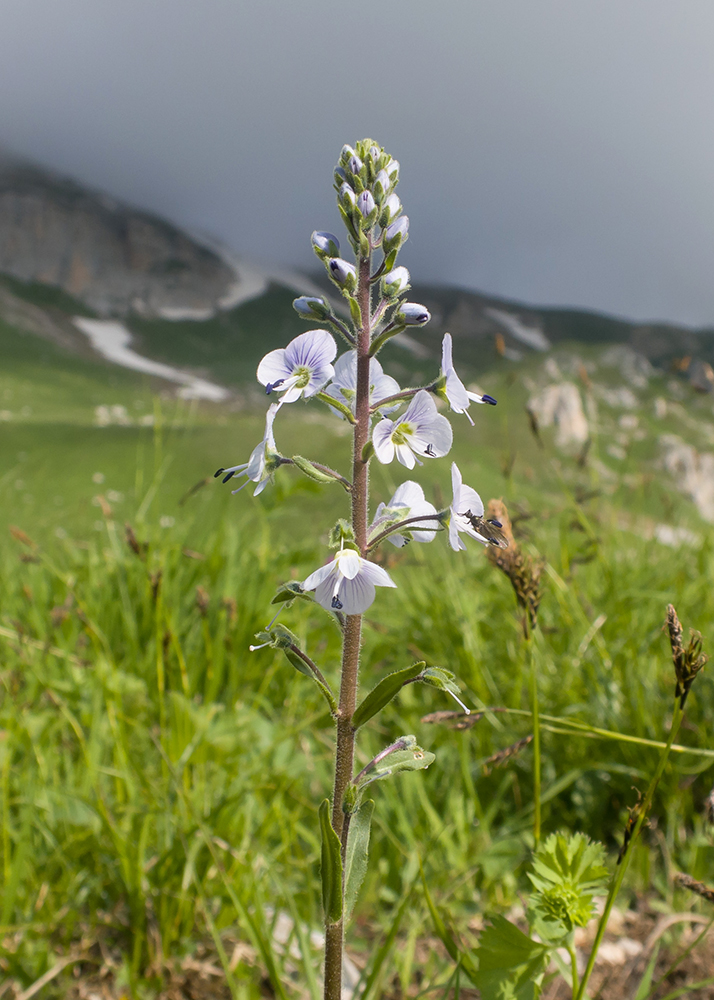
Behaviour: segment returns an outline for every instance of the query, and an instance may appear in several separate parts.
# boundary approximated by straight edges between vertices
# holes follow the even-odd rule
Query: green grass
[[[87,976],[112,955],[117,975],[137,997],[159,988],[162,957],[179,959],[213,938],[231,955],[237,940],[248,946],[234,972],[235,996],[259,998],[266,973],[292,996],[292,979],[317,974],[320,953],[302,936],[297,958],[286,960],[271,943],[270,914],[289,912],[305,932],[320,927],[316,804],[329,792],[333,729],[317,691],[276,652],[247,648],[273,614],[269,601],[280,582],[303,578],[325,558],[324,536],[348,505],[340,487],[322,488],[285,470],[258,500],[247,490],[235,497],[211,475],[218,467],[245,460],[262,434],[263,414],[157,398],[137,375],[61,354],[50,345],[0,328],[5,359],[0,400],[13,414],[0,436],[0,842],[2,974],[26,988],[80,942]],[[537,648],[543,735],[543,815],[545,832],[567,826],[601,838],[614,853],[628,812],[656,762],[657,749],[594,734],[592,727],[647,740],[666,739],[674,676],[661,626],[667,602],[674,602],[685,625],[701,629],[710,650],[714,595],[714,533],[657,468],[656,434],[674,431],[705,447],[710,401],[692,394],[669,417],[655,420],[652,400],[668,391],[664,376],[639,392],[643,441],[632,440],[622,461],[609,456],[606,445],[619,431],[619,411],[600,403],[600,433],[584,466],[555,450],[548,430],[540,449],[527,428],[525,378],[540,379],[542,360],[517,369],[494,368],[485,387],[501,400],[497,409],[477,408],[475,429],[456,417],[453,457],[482,496],[505,496],[526,546],[549,560]],[[384,553],[398,590],[381,592],[367,619],[361,690],[365,693],[384,673],[420,658],[455,671],[470,705],[507,707],[463,733],[423,724],[423,714],[455,706],[433,688],[409,686],[359,738],[361,763],[399,734],[414,733],[438,758],[429,770],[378,785],[370,871],[350,931],[349,951],[373,957],[409,891],[407,914],[386,957],[382,976],[425,988],[448,977],[450,965],[439,952],[421,953],[416,943],[433,932],[416,880],[421,859],[435,899],[467,937],[470,919],[515,903],[531,845],[532,777],[530,749],[502,768],[483,773],[485,759],[530,732],[525,655],[511,587],[476,547],[456,556],[441,539]],[[673,896],[666,873],[675,865],[706,880],[714,869],[714,847],[700,814],[711,785],[713,757],[677,753],[655,798],[656,832],[646,834],[628,876],[627,893],[648,888],[681,908],[690,902]],[[277,446],[348,469],[344,424],[296,404],[276,425]],[[338,631],[320,609],[300,603],[281,615],[333,683],[337,677]],[[683,743],[708,751],[714,680],[706,670],[689,697]],[[701,542],[671,550],[641,536],[643,525],[665,522],[695,530]],[[415,474],[435,503],[448,502],[448,463],[434,461]],[[375,504],[408,476],[392,465],[373,469]],[[95,427],[97,405],[124,405],[132,425]],[[63,996],[72,980],[70,967],[45,988],[43,996]],[[130,522],[142,549],[138,556],[126,542],[124,522]],[[599,368],[598,382],[621,385],[618,374]]]

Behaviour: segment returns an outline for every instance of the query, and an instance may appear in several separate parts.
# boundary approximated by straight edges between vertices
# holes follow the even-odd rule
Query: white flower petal
[[[335,559],[337,570],[340,574],[348,579],[354,579],[360,573],[365,562],[354,549],[343,549],[336,554]]]
[[[473,515],[477,517],[482,517],[484,513],[484,505],[478,493],[470,487],[466,486],[461,486],[458,501],[458,513],[464,514],[467,510]]]
[[[257,378],[259,382],[265,386],[290,377],[292,373],[292,367],[287,365],[286,358],[286,349],[278,349],[268,353],[261,361],[257,370]]]
[[[397,489],[390,500],[388,505],[390,508],[399,504],[403,504],[409,507],[425,500],[423,488],[416,481],[404,481]]]
[[[427,426],[438,413],[436,405],[429,393],[425,390],[420,390],[413,398],[401,420],[404,422],[410,422],[419,425],[426,424]]]
[[[458,503],[462,482],[462,477],[459,469],[455,462],[452,462],[451,470],[453,503],[454,505]]]
[[[376,595],[374,585],[361,574],[353,580],[344,580],[340,587],[338,597],[341,604],[343,613],[349,615],[362,613],[368,609],[374,601]]]
[[[316,329],[301,334],[290,342],[285,350],[285,363],[290,367],[291,373],[297,367],[305,367],[315,370],[330,364],[336,356],[337,350],[336,342],[329,332],[321,329]]]
[[[384,419],[375,425],[372,436],[372,439],[376,457],[383,464],[389,464],[394,460],[395,448],[391,436],[395,426],[394,422],[388,419]]]
[[[402,465],[409,469],[413,469],[416,463],[416,459],[413,451],[407,444],[399,444],[394,446],[393,446],[398,460]]]
[[[431,446],[430,453],[430,457],[443,457],[450,451],[453,441],[453,431],[449,420],[441,414],[436,414],[433,418],[431,423],[428,429],[420,428],[421,435],[428,436],[428,442]],[[419,453],[426,454],[426,451],[422,452]]]
[[[375,586],[389,587],[396,588],[396,584],[392,580],[386,571],[375,563],[365,560],[361,560],[361,565],[359,577],[367,580]]]
[[[309,591],[318,587],[332,576],[337,576],[337,568],[333,560],[312,573],[302,584],[303,589]]]

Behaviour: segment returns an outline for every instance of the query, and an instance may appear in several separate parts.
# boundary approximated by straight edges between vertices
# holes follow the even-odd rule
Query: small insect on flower
[[[462,516],[467,519],[477,533],[487,539],[489,543],[500,548],[507,548],[509,543],[507,538],[502,530],[503,526],[497,519],[487,519],[474,514],[470,509],[464,512],[461,512]]]

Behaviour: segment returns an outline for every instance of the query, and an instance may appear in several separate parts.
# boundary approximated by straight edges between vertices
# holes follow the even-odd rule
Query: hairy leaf
[[[347,842],[345,862],[345,882],[344,913],[346,920],[351,914],[367,870],[371,821],[374,808],[374,801],[370,799],[363,803],[351,816]]]
[[[342,866],[340,841],[331,823],[330,816],[330,802],[326,798],[319,807],[319,817],[321,833],[321,874],[323,907],[327,923],[337,923],[342,915]]]
[[[422,672],[425,666],[425,662],[421,661],[410,666],[394,672],[383,678],[365,698],[356,710],[352,718],[352,724],[354,728],[359,728],[380,711],[393,699],[405,683],[418,677]]]

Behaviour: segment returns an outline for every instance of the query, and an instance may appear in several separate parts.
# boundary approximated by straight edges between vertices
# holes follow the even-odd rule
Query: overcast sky
[[[332,169],[342,144],[370,135],[402,162],[400,195],[411,220],[411,240],[400,258],[418,280],[445,281],[538,304],[579,305],[634,318],[714,324],[714,0],[260,0],[2,0],[0,26],[0,144],[195,229],[213,232],[235,249],[260,261],[313,268],[308,239],[313,229],[339,227],[331,186]]]

